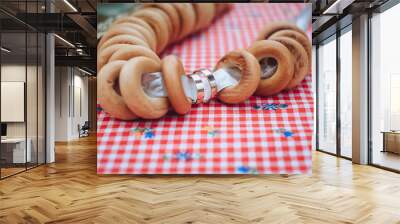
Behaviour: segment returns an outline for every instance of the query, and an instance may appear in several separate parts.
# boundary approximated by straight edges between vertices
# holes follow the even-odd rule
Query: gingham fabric
[[[294,174],[311,172],[311,159],[313,116],[313,95],[311,89],[311,79],[309,75],[299,87],[272,97],[252,97],[244,103],[229,106],[216,101],[202,105],[194,105],[187,115],[183,116],[170,112],[167,116],[157,120],[121,121],[112,118],[99,107],[98,112],[98,126],[97,139],[98,143],[97,170],[98,174],[241,174],[245,173],[258,174]],[[174,54],[180,57],[188,73],[199,68],[212,68],[221,57],[231,50],[247,47],[254,41],[259,30],[269,22],[279,20],[291,20],[300,13],[305,4],[236,4],[233,10],[223,16],[208,29],[169,48],[164,54]]]

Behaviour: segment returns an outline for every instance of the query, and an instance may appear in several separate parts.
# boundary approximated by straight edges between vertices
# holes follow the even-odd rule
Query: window
[[[336,40],[334,35],[332,38],[325,43],[319,45],[318,52],[318,125],[318,142],[317,149],[331,153],[336,153],[336,105],[336,97],[337,93],[336,88],[336,78],[337,74],[336,69]]]
[[[340,37],[340,102],[340,154],[345,157],[352,158],[352,34],[351,25],[348,28],[344,30]]]
[[[398,41],[400,38],[400,32],[396,28],[400,19],[400,5],[397,5],[379,14],[375,14],[371,19],[372,38],[371,49],[371,95],[370,99],[371,109],[370,113],[372,150],[370,157],[373,164],[397,170],[400,170],[400,105],[399,101],[400,89],[400,70],[398,52],[400,52],[400,46]]]

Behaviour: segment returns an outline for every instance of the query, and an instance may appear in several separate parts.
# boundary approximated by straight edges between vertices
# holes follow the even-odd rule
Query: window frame
[[[351,161],[353,158],[342,155],[341,151],[341,124],[340,111],[341,113],[340,106],[341,101],[340,92],[341,71],[340,62],[341,58],[340,57],[340,37],[346,33],[352,31],[352,22],[342,28],[337,30],[336,32],[322,40],[319,41],[316,45],[316,77],[316,114],[315,112],[316,120],[316,135],[315,139],[316,151],[321,152]],[[335,153],[330,152],[320,148],[319,145],[319,132],[320,128],[319,123],[319,90],[320,80],[319,67],[320,69],[319,60],[320,56],[318,50],[321,44],[330,42],[331,41],[336,41],[336,93],[336,149]]]

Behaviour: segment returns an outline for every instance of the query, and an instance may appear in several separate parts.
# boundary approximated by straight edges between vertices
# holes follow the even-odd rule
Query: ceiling
[[[306,2],[309,2],[313,4],[313,15],[312,20],[313,24],[313,42],[314,44],[318,43],[332,35],[337,31],[351,24],[353,17],[356,17],[363,13],[374,10],[389,1],[387,0],[310,0]]]
[[[10,60],[19,58],[23,59],[25,55],[32,56],[36,54],[37,48],[29,42],[38,33],[48,32],[55,33],[62,38],[55,38],[55,43],[56,65],[71,65],[81,67],[95,73],[96,47],[96,10],[97,0],[0,0],[0,26],[2,33],[2,45],[13,51],[7,54]],[[28,40],[28,45],[24,42]],[[31,35],[29,32],[36,33]],[[20,34],[27,32],[27,34]]]

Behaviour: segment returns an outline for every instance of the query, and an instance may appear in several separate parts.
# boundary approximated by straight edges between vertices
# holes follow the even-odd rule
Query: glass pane
[[[42,164],[45,163],[45,106],[45,61],[46,57],[45,48],[45,35],[39,32],[38,39],[38,62],[39,60],[38,67],[38,164]]]
[[[30,159],[27,164],[28,168],[32,167],[37,165],[37,160],[38,156],[37,151],[38,150],[37,143],[37,134],[38,130],[37,117],[38,113],[37,112],[38,106],[37,108],[38,101],[37,90],[38,76],[37,78],[38,70],[37,65],[38,61],[37,50],[38,40],[36,32],[28,32],[27,35],[28,53],[27,70],[27,97],[26,101],[27,105],[27,133],[28,151],[30,147]]]
[[[1,46],[3,50],[1,50],[1,108],[2,136],[1,145],[2,177],[8,176],[16,173],[25,170],[26,161],[30,161],[31,155],[31,151],[26,149],[26,131],[25,108],[26,74],[26,32],[3,32],[1,35]]]
[[[44,72],[45,58],[45,35],[37,32],[24,23],[1,12],[0,11],[1,56],[0,60],[1,70],[1,83],[2,103],[0,109],[2,113],[2,144],[0,144],[0,156],[1,178],[7,176],[34,166],[45,161],[45,76]],[[0,2],[0,7],[23,20],[26,20],[25,13],[43,13],[45,9],[45,0],[26,1],[26,0],[4,0]],[[37,19],[40,17],[34,16],[29,19]]]
[[[319,46],[318,51],[318,113],[318,149],[332,153],[336,153],[336,42],[335,38],[329,42]]]
[[[341,71],[340,76],[340,109],[341,131],[341,145],[340,149],[343,156],[351,158],[352,156],[352,34],[351,30],[341,35],[340,40],[340,67]]]
[[[26,101],[27,107],[26,106],[27,114],[27,135],[28,151],[30,147],[31,155],[30,161],[27,164],[28,169],[29,168],[37,166],[38,162],[38,136],[37,138],[38,130],[38,33],[34,30],[28,29],[27,32],[27,82],[27,97]],[[37,13],[39,10],[38,1],[27,1],[26,13]],[[32,20],[38,20],[38,16],[34,16],[29,19]],[[31,21],[36,23],[39,21]]]
[[[372,94],[371,104],[372,138],[372,163],[393,169],[400,170],[400,105],[399,101],[400,89],[400,70],[398,58],[398,53],[400,49],[398,42],[400,38],[400,32],[392,27],[397,27],[400,20],[400,5],[397,5],[392,8],[380,14],[375,15],[372,19],[372,78],[371,82]]]

